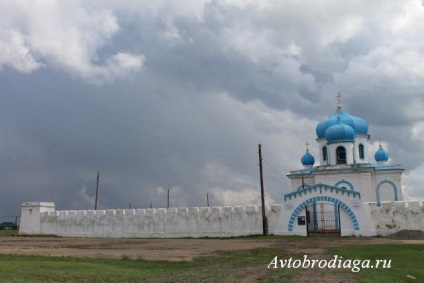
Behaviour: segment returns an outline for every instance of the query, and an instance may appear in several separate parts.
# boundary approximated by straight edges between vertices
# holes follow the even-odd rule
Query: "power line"
[[[283,180],[282,176],[277,176],[273,174],[267,170],[265,170],[264,173],[266,176],[270,177],[274,180],[281,183],[284,179]]]
[[[266,164],[273,170],[277,173],[278,173],[279,176],[284,177],[285,177],[282,172],[275,168],[265,159],[263,159]]]
[[[153,135],[145,131],[141,132],[139,127],[136,128],[130,127],[129,131],[125,131],[122,127],[117,127],[103,121],[94,121],[91,119],[85,120],[92,124],[101,125],[107,128],[113,129],[115,131],[106,133],[110,135],[111,133],[115,136],[119,136],[118,135],[115,130],[123,131],[122,135],[119,135],[120,139],[129,139],[128,132],[133,134],[142,138],[141,140],[132,140],[138,143],[145,143],[147,138],[154,141],[156,146],[158,142],[163,144],[165,143],[169,143],[175,146],[177,145],[189,148],[191,153],[196,148],[202,151],[202,155],[204,150],[223,152],[224,151],[231,152],[235,152],[246,153],[251,151],[246,149],[242,149],[239,147],[235,148],[231,147],[216,147],[211,145],[207,145],[203,144],[193,143],[193,140],[187,141],[188,140],[182,141],[174,138],[166,137],[161,137],[157,135]],[[62,113],[66,113],[72,117],[78,114],[81,118],[81,113],[71,112],[66,109],[61,108],[44,102],[40,103],[40,101],[29,97],[26,99],[36,102],[34,105],[34,103],[30,104],[32,106],[37,105],[41,107],[42,106],[61,111]],[[87,127],[87,122],[82,124],[78,124],[78,129],[85,127]],[[20,99],[26,103],[29,101],[20,96],[16,96]],[[95,129],[96,134],[100,132],[98,126]],[[48,119],[49,122],[55,121],[58,119],[54,120]],[[221,140],[220,142],[224,143],[228,141]],[[124,117],[134,122],[135,120]],[[124,126],[128,127],[128,123]],[[230,142],[226,144],[232,144]],[[75,119],[70,119],[73,121]]]
[[[159,129],[163,130],[167,132],[172,132],[181,135],[189,136],[210,141],[229,144],[238,145],[251,145],[256,144],[252,142],[238,141],[223,139],[218,138],[214,136],[213,137],[209,136],[201,135],[199,133],[189,132],[178,130],[173,127],[166,126],[150,121],[149,122],[137,120],[116,110],[111,111],[111,109],[106,110],[103,108],[93,104],[89,103],[76,100],[68,96],[63,96],[55,95],[50,97],[58,98],[62,98],[69,101],[76,102],[80,106],[89,107],[93,109],[99,110],[99,112],[110,114],[114,115],[115,117],[119,117],[134,124],[138,128],[141,126],[147,126],[151,128]],[[39,99],[35,99],[32,97],[27,96],[26,99],[32,100],[34,102],[39,103],[40,101]],[[14,97],[22,98],[21,96],[15,95]],[[47,105],[51,108],[53,105]],[[62,111],[65,109],[61,108],[59,109]],[[70,113],[72,115],[76,113]],[[46,103],[43,104],[46,105]],[[116,105],[113,106],[116,107]]]
[[[273,154],[269,152],[266,148],[263,148],[264,150],[268,155],[267,154],[267,159],[272,161],[275,164],[273,165],[277,165],[275,167],[281,168],[285,167],[281,165],[281,163],[272,158]]]

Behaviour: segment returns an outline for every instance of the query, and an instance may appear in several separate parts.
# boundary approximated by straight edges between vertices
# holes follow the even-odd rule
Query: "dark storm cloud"
[[[58,208],[92,208],[97,170],[101,172],[101,208],[123,207],[165,206],[167,190],[171,191],[171,206],[205,206],[207,192],[213,205],[258,203],[257,142],[264,144],[265,178],[268,198],[277,203],[289,184],[284,176],[290,170],[299,169],[305,141],[314,142],[316,123],[335,110],[337,92],[341,91],[346,111],[369,120],[373,149],[377,148],[376,139],[381,136],[388,145],[394,162],[402,164],[408,169],[406,180],[408,190],[414,198],[422,196],[415,188],[422,175],[413,170],[422,165],[424,122],[422,113],[424,83],[422,26],[422,7],[420,1],[343,3],[337,1],[301,3],[294,2],[184,1],[178,4],[157,1],[145,3],[94,1],[89,4],[78,2],[45,3],[44,10],[22,1],[0,3],[4,16],[0,34],[1,136],[1,177],[5,195],[10,201],[0,203],[2,212],[18,213],[21,201],[56,201]],[[312,144],[311,151],[317,158],[317,150]]]

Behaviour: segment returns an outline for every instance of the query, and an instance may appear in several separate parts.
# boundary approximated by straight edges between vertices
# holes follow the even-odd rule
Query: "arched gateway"
[[[308,222],[313,221],[307,214],[307,207],[312,204],[317,204],[324,203],[331,204],[339,209],[333,212],[337,215],[335,219],[340,225],[338,228],[342,236],[354,235],[375,236],[375,231],[370,219],[366,205],[364,207],[360,192],[348,190],[321,183],[313,185],[302,190],[297,191],[284,195],[284,201],[277,227],[276,234],[289,235],[301,235],[306,236],[308,233]]]

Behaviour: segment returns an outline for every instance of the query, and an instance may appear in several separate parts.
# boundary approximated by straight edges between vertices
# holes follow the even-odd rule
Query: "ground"
[[[232,251],[258,248],[269,247],[279,241],[275,240],[249,240],[235,239],[229,240],[207,239],[122,239],[100,238],[71,238],[49,237],[4,237],[0,239],[0,254],[7,254],[34,255],[60,256],[81,257],[120,258],[126,257],[136,259],[178,261],[183,260],[192,260],[194,257],[211,254],[217,251]]]
[[[225,239],[125,239],[99,238],[72,238],[50,237],[0,237],[0,254],[7,254],[81,257],[102,258],[113,258],[120,259],[124,258],[154,260],[179,261],[189,261],[198,256],[209,255],[222,251],[236,251],[249,250],[257,248],[272,248],[276,250],[276,254],[289,256],[303,254],[315,259],[330,259],[333,255],[329,254],[328,248],[345,246],[358,245],[405,244],[424,244],[422,234],[404,232],[390,237],[350,237],[342,238],[334,236],[316,236],[307,238],[301,237],[253,237]],[[355,282],[354,274],[348,273],[339,274],[330,273],[323,269],[305,269],[298,282],[308,282],[308,278],[319,278],[318,282]],[[242,282],[256,282],[258,278],[262,278],[272,271],[261,266],[247,271]],[[264,261],[264,265],[269,264]]]
[[[277,249],[283,249],[291,254],[300,253],[311,255],[319,255],[325,250],[330,247],[353,245],[374,244],[417,243],[424,244],[423,232],[419,233],[409,231],[398,233],[389,237],[351,237],[341,238],[333,236],[318,236],[306,238],[300,237],[272,237],[268,238],[260,237],[247,238],[193,239],[154,239],[76,238],[48,237],[0,237],[0,254],[40,255],[51,256],[59,256],[103,258],[120,258],[125,257],[137,259],[179,261],[191,260],[195,257],[209,254],[220,251],[231,251],[252,249],[256,248],[273,247]]]

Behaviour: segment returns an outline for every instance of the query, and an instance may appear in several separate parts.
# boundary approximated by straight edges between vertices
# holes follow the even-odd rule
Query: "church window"
[[[359,148],[359,157],[360,159],[364,159],[364,145],[362,144],[360,144],[358,148]]]
[[[322,149],[323,160],[326,161],[327,161],[327,157],[328,159],[327,154],[327,148],[325,145]]]
[[[336,149],[336,154],[337,164],[346,164],[346,149],[344,147],[340,146]]]

